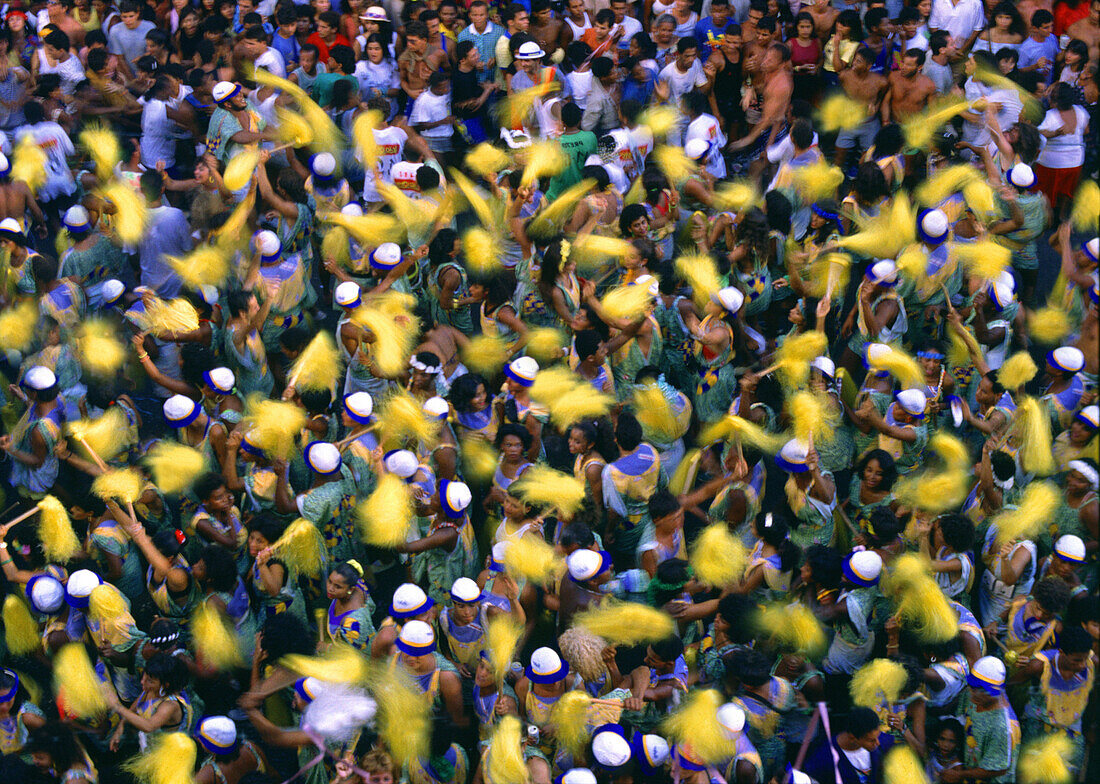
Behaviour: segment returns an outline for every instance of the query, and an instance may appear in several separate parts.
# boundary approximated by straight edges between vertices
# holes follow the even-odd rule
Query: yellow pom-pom
[[[119,181],[114,181],[102,187],[98,194],[113,205],[112,224],[119,238],[123,243],[131,245],[139,243],[144,236],[148,226],[148,208],[143,197],[136,193],[130,186]]]
[[[1045,345],[1060,345],[1062,340],[1073,330],[1068,314],[1060,308],[1053,306],[1048,306],[1031,312],[1027,321],[1030,336],[1038,343]]]
[[[219,287],[224,283],[230,272],[230,256],[225,248],[214,245],[201,245],[182,258],[165,254],[164,258],[184,283],[192,289],[197,290],[203,286]]]
[[[675,262],[675,269],[678,275],[692,287],[692,298],[698,308],[702,309],[723,286],[714,260],[710,255],[696,254],[678,257]]]
[[[1096,236],[1100,219],[1100,185],[1094,180],[1087,178],[1079,188],[1073,202],[1071,217],[1072,224],[1079,231]]]
[[[258,149],[243,148],[227,162],[223,176],[223,182],[230,191],[238,191],[246,186],[255,172],[260,160],[260,153]]]
[[[133,503],[139,499],[143,493],[144,479],[134,468],[109,471],[96,477],[93,481],[91,489],[94,494],[105,500],[114,500],[122,504]]]
[[[512,715],[505,715],[494,730],[488,747],[485,752],[483,761],[487,780],[497,784],[528,784],[529,779],[521,741],[521,725],[519,719]]]
[[[827,339],[824,334],[815,330],[787,336],[777,349],[775,359],[781,377],[787,389],[798,389],[807,383],[810,372],[810,362],[827,353]]]
[[[562,192],[559,196],[544,209],[539,212],[527,227],[527,232],[530,237],[537,240],[548,241],[561,232],[565,223],[572,216],[576,206],[591,190],[595,183],[593,179],[585,179]]]
[[[379,148],[373,132],[380,124],[383,119],[381,112],[377,110],[370,110],[358,115],[354,120],[352,133],[355,145],[367,166],[374,167],[379,159]]]
[[[364,247],[376,247],[386,242],[394,241],[395,237],[400,235],[403,230],[398,220],[393,216],[388,214],[376,213],[360,216],[351,216],[336,212],[330,212],[319,216],[321,220],[339,226],[344,229]]]
[[[639,124],[648,127],[654,137],[663,137],[676,126],[680,118],[679,113],[670,105],[659,104],[648,106],[639,118]]]
[[[938,514],[957,507],[964,501],[970,485],[970,460],[966,446],[957,438],[945,433],[937,433],[930,439],[929,447],[938,454],[945,466],[944,470],[928,470],[902,478],[895,487],[895,495],[905,504],[934,514]]]
[[[788,407],[793,427],[795,438],[801,441],[809,442],[811,434],[815,442],[831,441],[835,436],[832,427],[827,398],[823,395],[804,390],[797,393],[790,399]]]
[[[921,555],[910,553],[899,556],[892,566],[892,570],[883,581],[883,592],[894,600],[896,611],[902,623],[911,628],[918,637],[929,643],[941,643],[953,639],[958,633],[958,619],[946,597],[930,573],[928,561]]]
[[[419,331],[419,322],[411,312],[412,299],[395,293],[387,298],[374,299],[370,305],[356,310],[352,316],[353,322],[369,330],[367,337],[372,349],[372,358],[380,374],[387,378],[397,378],[407,369],[407,362],[417,342]]]
[[[532,399],[547,405],[576,387],[582,381],[575,373],[565,366],[558,365],[539,370],[530,389],[530,395]]]
[[[42,643],[40,631],[38,626],[25,602],[14,594],[10,593],[4,598],[3,613],[5,643],[8,651],[14,655],[20,656],[30,654],[39,649]]]
[[[672,617],[657,609],[633,602],[608,602],[596,608],[586,610],[576,615],[574,619],[575,624],[602,638],[612,645],[635,645],[663,640],[675,633],[676,625]]]
[[[938,170],[916,188],[915,193],[918,203],[928,207],[937,207],[954,194],[960,192],[964,186],[980,178],[982,174],[972,165],[964,163],[951,166]]]
[[[467,168],[484,177],[497,174],[508,167],[511,163],[509,156],[501,150],[486,142],[482,142],[468,152],[464,161]]]
[[[509,670],[524,630],[522,625],[517,622],[511,615],[501,613],[489,618],[485,631],[485,642],[489,663],[497,683],[502,683],[505,676]]]
[[[242,421],[250,443],[274,458],[289,459],[296,449],[297,436],[305,426],[307,419],[305,410],[291,403],[266,399],[257,395],[251,397],[246,401],[245,416]]]
[[[427,753],[431,729],[431,702],[425,698],[422,692],[401,669],[387,669],[373,686],[371,692],[377,703],[377,729],[395,761],[400,765],[422,757]]]
[[[962,112],[969,109],[970,105],[965,99],[957,98],[951,98],[931,105],[925,111],[913,116],[903,124],[902,130],[907,142],[908,146],[921,149],[926,149],[931,146],[933,137],[940,127]]]
[[[83,643],[67,643],[55,654],[53,671],[55,690],[61,705],[66,712],[80,718],[89,719],[104,715],[107,710],[107,705],[101,692],[98,678],[91,664]]]
[[[883,779],[885,784],[929,784],[929,779],[920,760],[910,747],[904,744],[900,744],[892,747],[885,757],[883,765]]]
[[[487,377],[492,377],[498,373],[509,357],[509,343],[499,336],[485,333],[472,337],[469,342],[462,350],[462,360],[468,368]]]
[[[483,439],[477,436],[469,436],[461,439],[461,453],[463,464],[463,476],[478,482],[487,482],[492,478],[498,463],[498,456],[496,451]]]
[[[769,454],[777,453],[786,441],[786,437],[781,434],[772,433],[757,425],[749,420],[736,416],[727,416],[709,425],[701,431],[697,439],[698,444],[710,445],[718,441],[732,441],[736,439],[743,443],[757,448]]]
[[[221,227],[212,231],[211,235],[215,240],[218,246],[247,254],[252,252],[248,247],[250,234],[248,223],[256,201],[256,189],[249,189],[244,197],[232,210],[229,216]]]
[[[278,661],[280,665],[304,677],[312,677],[324,682],[331,683],[358,684],[367,682],[371,674],[369,659],[352,646],[342,643],[338,643],[329,647],[321,656],[309,656],[298,654],[287,655]]]
[[[807,166],[793,169],[789,172],[792,185],[804,202],[811,202],[835,197],[837,190],[844,181],[844,174],[839,168],[829,165],[826,161],[822,160]]]
[[[428,418],[418,401],[405,391],[393,391],[383,400],[378,417],[381,423],[379,439],[383,447],[387,449],[403,448],[408,444],[415,444],[419,443],[433,445],[438,439],[440,424],[438,420]]]
[[[299,518],[290,524],[276,542],[272,545],[272,549],[280,554],[280,558],[291,568],[302,574],[313,577],[320,575],[326,552],[324,539],[317,527],[305,519]]]
[[[1072,780],[1072,772],[1069,767],[1069,761],[1074,758],[1073,744],[1064,733],[1056,732],[1043,735],[1025,746],[1019,758],[1018,775],[1020,784],[1065,784]]]
[[[868,107],[866,103],[849,98],[844,92],[838,91],[826,98],[821,104],[817,112],[820,126],[824,131],[851,130],[857,128],[866,120]]]
[[[193,305],[185,299],[165,301],[153,295],[145,295],[145,312],[131,311],[127,314],[138,324],[139,328],[156,336],[160,336],[170,332],[182,333],[196,331],[199,327],[198,314]]]
[[[509,491],[527,503],[552,508],[563,518],[571,518],[584,502],[586,492],[585,483],[573,476],[541,464],[535,464],[526,469],[520,478],[510,486]]]
[[[738,212],[758,204],[761,198],[759,192],[753,184],[743,181],[731,181],[720,184],[714,195],[714,205],[716,209],[726,211]]]
[[[585,381],[549,404],[551,420],[555,427],[564,432],[566,428],[580,421],[600,418],[608,415],[616,401],[613,395],[600,392]]]
[[[901,695],[908,679],[908,674],[904,666],[892,660],[879,658],[871,661],[855,672],[849,685],[850,694],[855,705],[875,709],[881,705],[896,702]]]
[[[501,269],[501,247],[497,237],[485,229],[475,226],[463,233],[463,247],[469,269],[482,274],[490,274]]]
[[[1026,397],[1018,406],[1012,429],[1014,433],[1014,442],[1019,445],[1019,457],[1021,465],[1025,472],[1046,476],[1054,474],[1057,468],[1053,458],[1053,443],[1050,419],[1046,407],[1033,397]]]
[[[191,615],[191,630],[196,654],[201,662],[216,670],[223,670],[242,666],[244,662],[241,653],[241,644],[232,625],[217,609],[208,602],[202,602]]]
[[[39,511],[39,526],[38,531],[43,552],[48,562],[63,563],[74,557],[80,551],[81,545],[75,533],[68,513],[64,505],[54,496],[46,495],[37,504]]]
[[[315,136],[314,130],[306,118],[290,109],[278,105],[274,107],[278,122],[274,126],[279,143],[288,144],[296,148],[304,147],[313,143]]]
[[[974,277],[986,280],[995,280],[1009,267],[1011,260],[1011,250],[990,240],[981,240],[976,242],[964,243],[954,243],[951,247],[951,252]]]
[[[89,597],[89,614],[96,621],[102,623],[126,614],[130,612],[129,604],[125,597],[110,583],[103,583],[93,589]]]
[[[564,560],[555,552],[553,547],[536,535],[526,535],[509,542],[504,554],[504,566],[509,575],[518,581],[523,579],[540,586],[546,586],[555,582],[565,571]]]
[[[887,350],[868,358],[868,365],[874,370],[887,372],[894,376],[904,388],[920,388],[924,383],[924,374],[919,364],[909,355],[901,349],[891,347]]]
[[[998,382],[1008,390],[1016,390],[1028,383],[1037,375],[1038,369],[1034,361],[1028,352],[1020,351],[1006,359],[998,372]]]
[[[648,441],[656,441],[663,444],[671,443],[685,434],[690,418],[690,411],[686,412],[687,416],[679,418],[661,388],[652,382],[637,386],[632,398],[632,406],[636,416],[643,429],[644,438]]]
[[[108,128],[98,124],[90,124],[83,129],[78,138],[82,146],[95,163],[97,177],[102,181],[110,180],[116,166],[121,160],[121,148],[117,137],[113,131]]]
[[[118,338],[115,328],[109,322],[99,319],[89,319],[79,325],[74,336],[74,346],[77,357],[82,367],[91,374],[99,378],[111,379],[125,363],[127,358],[126,348]]]
[[[614,287],[604,295],[601,303],[603,309],[611,319],[624,320],[632,322],[642,319],[653,306],[653,297],[649,291],[649,285],[639,285],[627,284]]]
[[[692,548],[690,562],[696,576],[702,583],[719,588],[725,588],[739,581],[746,565],[747,556],[745,547],[737,537],[730,533],[725,522],[717,522],[706,527],[700,534]]]
[[[590,270],[604,270],[615,260],[622,260],[637,252],[632,243],[626,240],[614,237],[607,237],[595,234],[590,234],[583,237],[578,237],[573,243],[569,259],[576,262],[581,269]]]
[[[1049,482],[1030,482],[1025,488],[1015,508],[1007,508],[998,513],[991,521],[991,525],[996,527],[996,547],[1001,548],[1011,543],[1033,538],[1046,530],[1053,520],[1061,501],[1061,495],[1056,486]]]
[[[569,341],[560,330],[550,327],[532,328],[528,333],[524,352],[541,363],[547,363],[560,358],[563,354],[563,348]]]
[[[299,391],[324,391],[335,392],[338,381],[342,381],[342,368],[341,358],[332,334],[325,330],[317,333],[298,357],[293,362],[288,377],[288,383]]]
[[[7,308],[0,312],[0,349],[5,351],[26,352],[32,345],[35,338],[39,314],[37,305],[34,300],[26,300],[12,307]]]
[[[979,220],[988,223],[991,218],[995,217],[996,209],[993,191],[988,182],[983,179],[977,179],[963,186],[963,195],[967,205]]]
[[[79,449],[87,459],[92,459],[88,452],[89,448],[104,461],[113,459],[129,445],[130,433],[125,415],[119,407],[111,406],[99,417],[93,420],[82,419],[67,425],[67,432],[79,445]]]
[[[321,243],[321,252],[324,260],[332,259],[339,266],[352,268],[356,271],[361,271],[360,260],[356,259],[356,265],[352,267],[351,250],[350,245],[351,239],[347,230],[340,226],[334,226],[324,233]]]
[[[380,547],[392,548],[407,540],[414,512],[413,500],[408,486],[399,476],[387,473],[379,477],[376,489],[357,507],[357,516],[362,540],[369,544]]]
[[[44,149],[37,144],[33,133],[28,133],[21,136],[14,148],[11,163],[10,180],[15,181],[21,181],[27,184],[32,193],[37,194],[39,190],[45,183],[48,160]]]
[[[706,763],[715,763],[732,758],[736,752],[736,735],[729,734],[717,720],[717,712],[723,703],[722,695],[714,689],[690,691],[682,707],[666,719],[661,726],[664,735],[680,744],[689,746],[693,756]]]
[[[662,145],[658,145],[651,154],[651,160],[677,189],[698,173],[698,166],[679,148]]]
[[[562,746],[577,758],[583,753],[589,738],[589,729],[587,725],[587,715],[592,703],[591,697],[585,692],[577,690],[566,691],[552,708],[551,721],[554,727],[554,736]]]
[[[193,773],[197,759],[197,747],[195,741],[184,732],[169,732],[152,736],[149,746],[139,755],[125,763],[124,768],[143,784],[193,784]]]
[[[827,640],[823,628],[811,610],[803,605],[795,603],[787,605],[775,604],[768,606],[759,614],[757,621],[762,635],[768,638],[779,650],[796,653],[814,659],[823,654],[827,646]]]
[[[542,141],[534,143],[523,151],[526,162],[521,179],[521,186],[531,185],[541,178],[555,176],[565,170],[568,165],[568,159],[558,142],[554,141]]]
[[[167,494],[177,494],[189,489],[202,473],[206,470],[205,459],[202,453],[196,449],[170,441],[160,441],[146,454],[144,461],[149,467],[154,482],[161,491]]]

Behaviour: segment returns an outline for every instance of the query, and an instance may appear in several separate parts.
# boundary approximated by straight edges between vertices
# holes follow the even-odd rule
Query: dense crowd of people
[[[0,782],[184,784],[625,784],[647,781],[693,784],[1060,784],[1097,779],[1098,503],[1098,87],[1100,0],[521,0],[164,0],[11,0],[0,27],[0,577]]]

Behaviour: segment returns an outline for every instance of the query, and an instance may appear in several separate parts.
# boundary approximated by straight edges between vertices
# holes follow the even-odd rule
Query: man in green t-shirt
[[[327,67],[329,72],[318,74],[312,85],[312,96],[319,106],[326,107],[331,103],[334,85],[340,81],[350,81],[354,90],[358,92],[358,83],[353,74],[355,67],[355,58],[354,51],[349,47],[339,44],[330,49]]]
[[[564,131],[559,139],[559,143],[568,160],[566,168],[559,174],[552,178],[546,193],[547,200],[552,201],[569,187],[581,181],[583,168],[588,157],[597,152],[597,140],[594,133],[580,129],[583,113],[575,103],[569,102],[562,107],[561,114]]]

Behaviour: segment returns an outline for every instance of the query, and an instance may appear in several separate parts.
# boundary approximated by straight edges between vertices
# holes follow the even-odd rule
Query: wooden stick
[[[83,437],[77,437],[77,441],[88,451],[93,460],[102,471],[106,472],[109,470],[107,465],[97,453],[89,445]]]
[[[35,506],[25,512],[6,524],[8,529],[29,518],[39,511],[39,507]]]
[[[334,444],[338,449],[356,440],[361,436],[374,431],[378,428],[379,423],[375,423],[370,425],[364,429],[349,435]]]
[[[769,375],[777,370],[785,364],[781,361],[780,361],[762,370],[758,375],[762,377]]]

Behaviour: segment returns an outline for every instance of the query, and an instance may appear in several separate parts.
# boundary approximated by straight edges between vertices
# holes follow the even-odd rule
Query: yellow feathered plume
[[[195,651],[199,659],[205,664],[219,671],[242,666],[244,662],[241,652],[240,642],[233,627],[217,608],[206,602],[202,602],[191,615],[191,629]]]
[[[110,583],[103,583],[92,590],[89,596],[89,614],[95,620],[102,623],[129,613],[129,604],[125,597]]]
[[[972,78],[983,83],[988,86],[1002,90],[1015,92],[1023,106],[1020,115],[1020,119],[1037,124],[1044,114],[1044,110],[1035,96],[1010,79],[1002,75],[998,70],[979,65],[977,71]],[[997,100],[996,97],[991,96],[987,100]],[[980,108],[975,104],[975,109]],[[984,110],[984,105],[980,107]]]
[[[107,704],[101,692],[99,681],[82,643],[67,643],[55,654],[53,671],[55,691],[61,705],[66,712],[80,718],[89,719],[104,715],[107,711]]]
[[[773,454],[779,451],[787,440],[784,435],[770,432],[750,421],[741,417],[729,415],[712,423],[701,431],[697,439],[699,444],[709,445],[721,440],[730,441],[738,439],[745,444],[755,447],[769,454]]]
[[[594,234],[590,234],[583,237],[579,237],[572,243],[572,250],[569,259],[576,262],[581,269],[604,269],[613,260],[620,260],[626,258],[635,251],[633,244],[625,239]]]
[[[960,439],[946,432],[938,432],[932,436],[929,442],[929,447],[936,452],[947,467],[960,470],[967,470],[971,464],[969,452],[966,446]]]
[[[822,101],[817,113],[820,127],[826,131],[847,130],[852,130],[859,127],[866,119],[868,115],[868,107],[866,103],[849,98],[843,91],[837,91]]]
[[[87,319],[79,325],[74,336],[74,345],[78,359],[82,367],[91,374],[99,378],[112,378],[125,363],[127,356],[126,349],[118,338],[114,326],[102,319]]]
[[[725,588],[739,581],[746,565],[747,557],[746,549],[739,539],[730,533],[725,522],[716,522],[706,527],[700,534],[693,546],[691,552],[690,563],[696,577],[703,583],[718,588]]]
[[[551,721],[554,727],[554,735],[558,742],[577,759],[583,754],[589,739],[589,729],[587,725],[587,713],[592,704],[591,697],[585,692],[577,690],[566,691],[552,708]]]
[[[960,192],[965,185],[981,178],[981,174],[973,165],[966,163],[962,163],[940,169],[915,188],[916,199],[919,204],[929,207],[937,207],[954,194]]]
[[[470,179],[457,169],[451,168],[449,172],[452,181],[462,194],[467,203],[477,216],[480,223],[484,228],[494,228],[494,212],[489,203]]]
[[[965,99],[959,98],[951,98],[931,104],[925,111],[913,116],[903,124],[902,129],[909,147],[928,149],[931,145],[933,137],[940,128],[954,117],[970,108],[970,104]]]
[[[547,363],[560,357],[568,340],[560,330],[550,327],[532,328],[528,333],[524,352],[541,363]]]
[[[357,508],[357,517],[362,540],[370,545],[391,548],[407,540],[414,511],[413,501],[408,485],[397,475],[386,473],[379,477],[376,488]]]
[[[304,575],[314,577],[320,575],[325,559],[325,543],[320,531],[310,522],[300,517],[292,522],[271,547],[289,567]]]
[[[13,655],[20,656],[32,653],[39,649],[41,642],[40,630],[29,609],[24,601],[14,594],[10,593],[4,598],[3,613],[5,643],[8,651]]]
[[[383,447],[388,449],[401,448],[408,442],[417,443],[434,444],[438,438],[440,423],[426,416],[417,400],[404,391],[393,391],[384,399],[379,415],[381,423],[379,439]]]
[[[529,467],[511,487],[515,488],[514,494],[527,503],[552,508],[563,518],[571,518],[583,503],[586,494],[585,483],[574,476],[541,464],[536,464]]]
[[[601,302],[603,309],[610,318],[633,322],[642,319],[652,307],[653,298],[649,291],[649,285],[638,285],[627,284],[614,287],[605,294]]]
[[[1019,456],[1021,465],[1025,472],[1045,476],[1053,474],[1058,470],[1053,458],[1053,442],[1051,428],[1051,422],[1044,405],[1034,398],[1026,397],[1018,406],[1013,424],[1011,428],[1014,434],[1014,441],[1019,444]]]
[[[660,388],[655,383],[646,383],[636,387],[632,397],[632,406],[647,440],[655,440],[661,443],[671,443],[683,435],[683,428],[677,418],[673,408]]]
[[[367,329],[373,338],[372,349],[372,358],[380,374],[387,378],[396,378],[406,370],[408,359],[415,347],[419,330],[419,321],[408,310],[403,310],[401,302],[395,300],[392,307],[385,306],[381,303],[373,302],[368,306],[357,309],[352,316],[354,323]]]
[[[330,212],[317,216],[324,221],[342,227],[363,246],[372,248],[390,241],[403,232],[401,224],[393,215],[377,213],[360,216],[350,216],[337,212]]]
[[[341,226],[334,226],[325,232],[321,242],[321,251],[323,260],[332,259],[339,266],[353,269],[358,272],[363,270],[360,260],[356,260],[357,264],[353,268],[352,264],[350,244],[351,240],[350,236],[346,229]]]
[[[657,145],[651,155],[651,159],[677,189],[698,173],[698,165],[685,155],[682,149],[665,145]]]
[[[579,421],[607,416],[616,402],[613,395],[600,392],[585,381],[549,404],[551,421],[561,431]]]
[[[981,222],[988,223],[996,216],[996,209],[992,187],[983,178],[967,183],[963,188],[963,196],[969,208]]]
[[[810,609],[801,604],[794,603],[789,605],[775,604],[765,607],[758,617],[757,622],[763,635],[781,650],[795,652],[814,660],[826,651],[827,640],[822,626]]]
[[[855,672],[850,683],[849,688],[853,703],[858,706],[873,708],[896,702],[900,697],[908,679],[908,674],[904,666],[889,659],[878,658],[871,661]]]
[[[92,124],[85,127],[80,133],[79,138],[81,145],[95,164],[97,177],[102,181],[107,181],[112,177],[115,167],[121,160],[122,155],[118,139],[112,130],[99,124]]]
[[[526,162],[521,179],[521,186],[529,186],[544,177],[552,177],[563,172],[568,165],[568,158],[557,141],[539,141],[524,150]]]
[[[232,191],[237,191],[245,187],[255,172],[260,162],[260,151],[255,148],[241,148],[227,163],[223,175],[223,180],[227,188]]]
[[[565,570],[564,560],[556,554],[553,547],[537,536],[527,535],[511,541],[505,551],[504,565],[509,575],[518,580],[522,578],[540,586],[546,586],[556,582]]]
[[[816,443],[831,441],[835,436],[833,429],[827,400],[824,395],[804,390],[795,394],[789,401],[789,410],[795,438],[804,442],[809,442],[811,434]]]
[[[1027,351],[1020,351],[1006,359],[998,371],[997,376],[999,382],[1005,389],[1014,391],[1025,385],[1036,377],[1038,369],[1033,359]]]
[[[511,163],[509,156],[501,150],[486,142],[482,142],[469,151],[464,160],[465,166],[470,170],[481,176],[486,177],[497,174],[508,167]]]
[[[130,759],[123,767],[139,781],[145,784],[193,784],[193,773],[197,759],[197,747],[195,741],[184,732],[169,732],[152,736],[149,747],[140,754]]]
[[[461,439],[461,447],[460,451],[463,463],[463,476],[475,481],[484,482],[491,479],[496,469],[498,456],[495,450],[483,439],[477,436],[468,436]]]
[[[552,88],[552,83],[545,83],[541,82],[522,90],[518,90],[509,95],[502,97],[496,108],[498,123],[501,127],[517,129],[530,124],[535,118],[534,111],[536,102],[548,93]]]
[[[883,777],[885,784],[929,784],[929,780],[923,765],[920,760],[910,747],[904,744],[894,746],[888,751],[884,760]]]
[[[586,610],[576,615],[574,619],[575,624],[604,639],[611,645],[635,645],[663,640],[675,633],[676,625],[672,617],[657,609],[639,603],[611,601],[593,609]]]
[[[468,268],[482,274],[489,274],[501,269],[501,248],[498,238],[492,233],[482,228],[475,226],[465,232],[462,237],[463,245]]]
[[[190,332],[199,328],[198,314],[193,305],[185,299],[177,299],[166,301],[148,293],[144,298],[145,310],[144,314],[132,310],[133,319],[142,331],[149,332],[158,337],[170,332]]]
[[[0,349],[7,351],[26,352],[34,342],[39,314],[37,303],[33,300],[26,300],[13,307],[9,307],[0,312]]]
[[[130,434],[125,415],[119,407],[112,406],[96,419],[82,419],[67,425],[67,434],[78,443],[80,453],[88,459],[93,459],[86,449],[92,449],[104,462],[113,459],[127,446]]]
[[[48,161],[45,151],[36,143],[32,134],[24,134],[17,143],[13,151],[10,176],[12,181],[24,181],[33,194],[37,194],[40,189],[45,182]]]
[[[1045,345],[1060,345],[1062,341],[1073,330],[1068,314],[1060,308],[1053,306],[1048,306],[1032,312],[1027,319],[1029,335],[1038,343]]]
[[[995,542],[998,548],[1002,548],[1011,543],[1036,537],[1048,528],[1061,502],[1061,495],[1056,486],[1046,481],[1028,483],[1015,508],[1007,508],[998,513],[991,522],[997,529]]]
[[[892,569],[883,582],[883,592],[893,600],[898,615],[903,624],[910,627],[917,636],[928,643],[940,643],[954,638],[958,632],[958,619],[942,591],[930,573],[930,566],[924,556],[909,552],[895,559]]]
[[[275,127],[278,140],[281,144],[288,144],[296,148],[308,146],[314,141],[314,129],[303,116],[290,109],[276,105],[275,111],[278,122]]]
[[[827,353],[827,339],[824,333],[814,330],[786,337],[776,350],[775,363],[786,388],[795,389],[805,386],[809,378],[811,361]]]
[[[222,286],[230,272],[230,259],[226,249],[215,245],[201,245],[184,257],[165,255],[164,258],[180,278],[186,286],[196,290],[203,286]]]
[[[274,458],[289,459],[297,448],[297,436],[305,426],[307,416],[305,410],[292,403],[263,398],[257,394],[247,399],[243,421],[249,442]]]
[[[462,360],[468,368],[487,377],[492,377],[497,374],[509,357],[509,343],[502,338],[496,335],[482,333],[471,338],[468,344],[461,349]]]
[[[990,240],[981,240],[973,243],[954,243],[951,247],[951,252],[973,276],[986,280],[995,280],[1008,268],[1011,261],[1011,250]]]
[[[522,625],[517,622],[510,614],[498,614],[489,618],[485,631],[485,643],[491,669],[498,684],[502,683],[505,676],[509,670],[524,630]]]
[[[338,381],[342,380],[341,358],[332,334],[326,330],[317,333],[298,357],[292,363],[287,383],[299,391],[335,391]]]
[[[371,689],[377,704],[377,729],[395,761],[399,766],[424,756],[428,751],[431,728],[431,704],[406,673],[400,669],[385,669]]]
[[[300,86],[260,68],[253,69],[252,77],[257,84],[268,86],[285,93],[297,102],[302,115],[314,132],[314,138],[311,148],[315,151],[339,152],[343,145],[343,136],[335,126],[332,120],[309,96]]]
[[[901,349],[890,347],[890,350],[869,358],[868,363],[873,370],[889,372],[905,388],[920,388],[924,383],[924,374],[916,360]]]
[[[732,758],[736,753],[736,737],[729,734],[717,720],[717,712],[723,702],[722,694],[713,689],[691,691],[680,709],[668,716],[661,725],[662,734],[680,744],[689,746],[693,756],[706,763],[715,763]]]
[[[1065,784],[1073,779],[1068,762],[1074,758],[1074,750],[1071,740],[1063,733],[1052,733],[1043,735],[1027,744],[1020,755],[1017,773],[1020,784]]]
[[[906,194],[901,191],[895,195],[889,210],[865,222],[855,234],[841,238],[837,243],[842,248],[864,256],[879,258],[895,258],[904,249],[915,241],[915,213]]]
[[[144,481],[140,474],[134,469],[125,469],[109,471],[98,476],[94,479],[91,488],[93,493],[104,500],[114,500],[124,505],[128,503],[134,503],[142,496]]]
[[[917,474],[901,478],[895,488],[895,495],[906,505],[936,514],[958,507],[965,499],[970,484],[970,461],[966,446],[954,436],[943,432],[935,434],[930,440],[929,447],[939,455],[945,466],[940,470],[927,469]]]
[[[715,261],[711,256],[702,254],[692,254],[677,258],[675,262],[676,273],[692,287],[692,298],[698,308],[702,309],[710,300],[712,295],[716,294],[723,286]]]
[[[414,200],[409,197],[399,188],[384,181],[379,181],[375,184],[377,190],[405,228],[409,236],[425,232],[430,228],[434,219],[435,207],[430,201],[420,199]]]
[[[844,181],[844,174],[840,169],[822,160],[810,165],[790,170],[791,184],[804,202],[811,203],[822,199],[835,197],[837,190]]]
[[[355,145],[362,157],[364,162],[368,167],[373,168],[379,160],[379,150],[373,132],[381,123],[383,119],[381,112],[374,110],[370,110],[357,116],[354,121],[352,131]]]
[[[528,784],[529,778],[521,742],[521,725],[519,719],[512,715],[505,715],[494,730],[488,747],[484,755],[486,779],[494,784]]]
[[[555,235],[561,232],[564,225],[573,214],[577,204],[589,193],[595,184],[595,180],[585,179],[562,192],[555,200],[537,214],[527,228],[528,236],[539,240],[548,241]]]
[[[102,198],[114,205],[115,210],[112,214],[112,225],[122,243],[132,245],[139,243],[144,236],[148,226],[148,208],[143,197],[134,191],[130,186],[119,181],[113,181],[100,188],[97,193]]]
[[[253,187],[248,190],[245,196],[232,210],[229,216],[221,227],[210,233],[219,247],[225,249],[239,250],[247,254],[252,251],[247,250],[251,233],[248,228],[256,200],[256,189]]]
[[[672,106],[661,104],[657,105],[651,105],[640,115],[638,123],[648,127],[654,137],[664,137],[679,121],[680,115]]]
[[[202,453],[196,449],[174,442],[161,440],[145,456],[144,461],[149,468],[154,482],[161,491],[167,494],[177,494],[189,489],[205,470],[205,459]]]
[[[47,561],[55,563],[63,563],[74,557],[80,550],[81,545],[73,529],[69,515],[64,505],[54,495],[46,495],[37,504],[39,511],[39,522],[38,531],[42,549]]]
[[[1070,221],[1077,230],[1095,236],[1100,222],[1100,185],[1094,180],[1087,178],[1079,188],[1073,202]]]
[[[714,205],[716,209],[726,211],[739,212],[760,202],[761,197],[755,186],[745,181],[728,181],[721,184],[716,190],[714,196]]]
[[[572,371],[563,364],[539,370],[530,389],[530,395],[532,399],[547,405],[573,389],[583,381]]]
[[[369,659],[353,647],[343,643],[338,643],[331,646],[322,655],[312,656],[297,654],[286,655],[279,661],[280,665],[304,677],[312,677],[327,683],[358,684],[367,682],[371,675]]]

